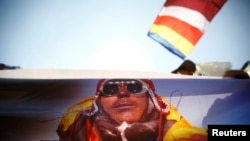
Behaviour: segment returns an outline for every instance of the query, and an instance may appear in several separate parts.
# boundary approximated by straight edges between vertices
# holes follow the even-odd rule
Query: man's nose
[[[121,86],[120,88],[119,86],[118,96],[122,97],[129,96],[130,95],[127,90],[125,86]]]

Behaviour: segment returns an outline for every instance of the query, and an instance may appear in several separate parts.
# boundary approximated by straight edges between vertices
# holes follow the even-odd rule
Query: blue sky
[[[118,0],[93,0],[89,1],[85,0],[0,0],[0,63],[18,66],[25,69],[74,69],[97,70],[130,70],[152,72],[170,72],[179,66],[183,60],[173,54],[147,36],[147,33],[158,13],[166,0],[128,0],[124,1]],[[248,10],[250,4],[249,0],[228,0],[221,10],[212,21],[207,30],[194,49],[186,58],[198,63],[205,62],[232,62],[232,69],[239,69],[250,57],[249,39],[250,35],[250,17]]]

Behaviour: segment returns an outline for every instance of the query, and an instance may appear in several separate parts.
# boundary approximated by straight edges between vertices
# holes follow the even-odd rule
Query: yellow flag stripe
[[[194,47],[194,45],[189,41],[178,33],[171,29],[171,28],[165,26],[159,25],[157,25],[153,24],[149,32],[159,35],[161,37],[175,48],[180,51],[180,52],[186,56],[191,52]]]

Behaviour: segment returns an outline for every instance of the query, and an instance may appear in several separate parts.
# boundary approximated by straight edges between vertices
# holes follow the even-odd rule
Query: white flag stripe
[[[193,26],[200,30],[203,34],[209,24],[210,23],[206,18],[206,17],[199,12],[192,9],[180,6],[166,6],[168,7],[163,7],[161,11],[159,12],[159,16],[171,16],[176,18]]]

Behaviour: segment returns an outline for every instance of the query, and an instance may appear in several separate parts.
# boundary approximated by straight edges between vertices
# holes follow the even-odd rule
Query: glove
[[[98,129],[102,139],[104,140],[102,141],[122,141],[121,136],[121,134],[117,127],[117,124],[111,121],[105,117],[103,116],[98,116],[97,118],[96,116],[95,122],[94,122],[97,128]]]
[[[158,122],[159,121],[155,120],[154,121],[142,123],[136,123],[130,124],[128,128],[125,131],[125,135],[128,141],[152,141],[157,139],[158,131]]]

